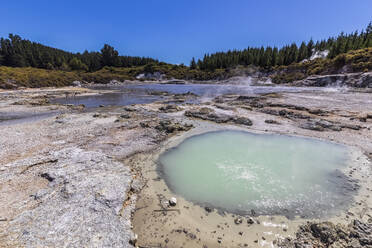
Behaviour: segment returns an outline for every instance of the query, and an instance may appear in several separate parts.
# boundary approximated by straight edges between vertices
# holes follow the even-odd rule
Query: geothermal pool
[[[151,103],[161,99],[165,100],[167,97],[152,94],[158,92],[166,92],[172,94],[178,94],[193,93],[202,99],[195,100],[195,102],[205,99],[210,99],[223,94],[257,94],[285,92],[326,91],[330,89],[325,87],[320,88],[314,87],[293,87],[271,86],[230,85],[214,84],[187,84],[183,85],[165,84],[128,84],[130,85],[114,86],[96,86],[91,88],[103,91],[107,90],[110,93],[105,93],[98,95],[79,96],[63,98],[52,99],[50,103],[69,104],[79,105],[83,104],[88,108],[94,108],[103,105],[122,106],[134,104],[140,104]],[[111,90],[117,91],[112,94]],[[332,89],[337,90],[337,88]]]
[[[205,206],[209,206],[232,213],[245,214],[251,214],[253,209],[256,214],[273,215],[283,215],[290,217],[300,216],[305,218],[326,216],[335,214],[342,209],[346,209],[352,200],[356,188],[341,171],[350,162],[350,152],[347,147],[340,145],[314,139],[295,137],[280,135],[256,134],[240,131],[218,131],[190,137],[177,146],[160,155],[159,160],[159,169],[170,189],[175,193],[192,202]]]

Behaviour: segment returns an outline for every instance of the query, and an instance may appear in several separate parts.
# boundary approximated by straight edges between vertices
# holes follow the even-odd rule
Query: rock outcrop
[[[159,111],[166,113],[170,113],[177,112],[183,110],[182,108],[174,104],[168,104],[159,108]]]
[[[173,122],[169,120],[163,120],[159,122],[159,125],[155,126],[156,129],[167,133],[173,133],[177,131],[187,131],[194,127],[193,126],[192,124],[184,124],[176,122]]]
[[[311,86],[315,87],[334,86],[346,86],[358,88],[372,88],[372,72],[366,72],[364,73],[348,73],[342,74],[322,75],[318,75],[310,76],[304,79],[293,82],[293,85],[300,86]]]
[[[190,117],[211,121],[218,123],[233,123],[243,125],[250,126],[253,124],[251,120],[249,118],[240,116],[233,116],[221,113],[218,113],[214,111],[214,110],[210,108],[205,107],[199,109],[189,110],[185,112],[185,116]]]
[[[324,248],[328,247],[337,248],[344,248],[348,247],[353,248],[365,247],[370,248],[372,247],[372,224],[365,223],[355,220],[347,226],[341,225],[340,224],[336,225],[330,222],[313,223],[309,223],[301,226],[294,239],[286,239],[279,243],[279,247],[286,248],[302,248],[315,247]]]
[[[309,119],[308,121],[300,124],[299,126],[304,129],[307,129],[317,131],[325,131],[329,130],[334,131],[340,131],[344,128],[354,130],[359,130],[363,128],[363,127],[358,125],[352,124],[342,123],[329,121],[321,119]]]

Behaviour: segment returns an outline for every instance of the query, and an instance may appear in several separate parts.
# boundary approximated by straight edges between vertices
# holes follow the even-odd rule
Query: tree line
[[[234,67],[240,65],[244,66],[253,65],[264,68],[268,68],[300,62],[311,57],[315,51],[329,50],[328,58],[333,58],[342,53],[368,47],[372,47],[372,23],[370,23],[364,31],[348,34],[342,33],[338,36],[315,42],[311,40],[308,42],[302,42],[299,46],[295,43],[280,48],[276,47],[249,47],[243,50],[230,50],[226,52],[219,52],[211,54],[205,54],[203,58],[196,61],[194,57],[190,63],[190,69],[196,69],[212,71],[216,69],[224,69]],[[151,66],[159,64],[158,60],[146,57],[120,56],[118,52],[112,46],[105,44],[101,50],[96,52],[71,53],[63,50],[54,48],[24,39],[17,35],[9,34],[9,38],[0,38],[0,65],[12,67],[31,67],[55,70],[71,71],[71,70],[92,72],[97,71],[106,66],[118,67]]]
[[[63,71],[76,70],[89,71],[91,72],[99,70],[105,66],[124,67],[128,67],[145,65],[151,63],[158,63],[158,60],[145,57],[119,56],[119,53],[112,46],[105,44],[103,48],[98,52],[91,52],[85,51],[82,53],[73,53],[54,48],[24,39],[17,35],[9,34],[9,38],[0,38],[0,65],[12,67],[33,67],[46,69],[65,70]]]
[[[265,47],[255,48],[249,47],[243,50],[230,50],[226,52],[219,52],[211,54],[205,54],[203,59],[197,61],[193,58],[190,63],[190,68],[195,69],[208,70],[223,69],[241,65],[245,66],[249,65],[253,65],[265,68],[270,68],[276,66],[287,65],[308,59],[313,55],[315,51],[320,51],[329,50],[328,57],[333,58],[342,53],[345,53],[351,50],[355,50],[368,47],[372,47],[372,22],[367,27],[365,31],[357,32],[349,34],[342,33],[338,36],[315,42],[312,39],[308,42],[302,42],[299,47],[295,42],[279,49],[276,47]]]

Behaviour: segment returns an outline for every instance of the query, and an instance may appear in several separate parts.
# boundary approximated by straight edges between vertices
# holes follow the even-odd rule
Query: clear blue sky
[[[372,0],[234,0],[107,0],[103,1],[67,0],[10,0],[1,2],[0,27],[0,36],[4,37],[11,33],[18,34],[25,38],[51,46],[74,52],[98,50],[106,43],[111,44],[123,55],[150,56],[166,62],[188,64],[192,57],[201,57],[206,53],[232,49],[241,49],[250,46],[272,45],[280,46],[293,42],[299,42],[312,38],[316,40],[336,35],[342,31],[349,32],[365,28],[372,19]]]

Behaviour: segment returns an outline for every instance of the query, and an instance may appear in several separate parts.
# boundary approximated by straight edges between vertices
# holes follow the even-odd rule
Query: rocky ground
[[[200,104],[183,103],[192,95],[172,95],[166,100],[148,104],[129,106],[110,106],[86,110],[83,106],[66,106],[49,104],[49,98],[71,94],[97,94],[92,90],[77,88],[41,89],[0,92],[0,247],[131,247],[135,245],[141,247],[302,247],[369,247],[371,243],[372,204],[369,160],[372,156],[372,97],[371,93],[330,91],[257,95],[224,95]],[[206,131],[227,128],[244,130],[260,133],[277,133],[313,137],[349,145],[357,151],[356,162],[346,173],[360,184],[358,195],[348,211],[327,219],[318,220],[288,219],[282,216],[237,216],[194,205],[177,196],[176,207],[169,206],[168,201],[174,196],[156,170],[156,157],[163,151],[189,136]]]
[[[334,86],[347,86],[359,88],[372,88],[372,72],[361,72],[357,73],[344,73],[340,74],[322,75],[316,75],[310,76],[304,79],[293,82],[292,85],[305,86],[319,86],[321,87],[333,85]]]
[[[303,248],[312,247],[349,247],[353,248],[364,247],[372,247],[372,224],[370,220],[369,223],[364,223],[358,220],[353,220],[350,224],[346,225],[337,224],[337,225],[330,222],[314,223],[308,223],[301,226],[294,239],[287,238],[279,243],[279,247],[305,247]]]

